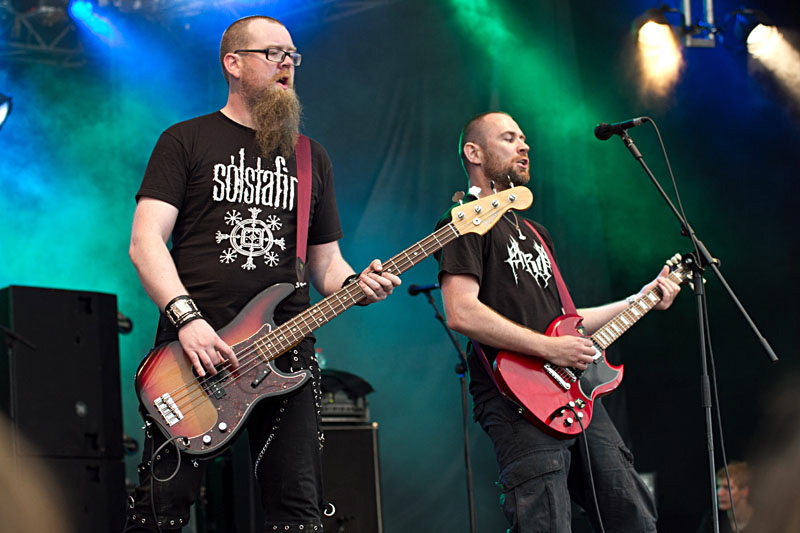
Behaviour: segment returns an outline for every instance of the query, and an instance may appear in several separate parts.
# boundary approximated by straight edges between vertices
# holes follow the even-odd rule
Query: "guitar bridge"
[[[159,397],[154,400],[155,406],[166,422],[168,426],[172,426],[182,420],[184,416],[168,392]]]
[[[567,368],[559,367],[553,367],[550,363],[546,363],[543,367],[546,373],[559,385],[566,390],[571,390],[571,385],[567,380],[574,382],[578,379],[574,373]]]

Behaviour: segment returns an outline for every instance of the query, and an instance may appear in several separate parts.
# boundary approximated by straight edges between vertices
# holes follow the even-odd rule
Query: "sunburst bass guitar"
[[[661,291],[656,287],[632,303],[588,338],[592,341],[596,353],[593,361],[585,371],[567,367],[560,367],[540,358],[501,350],[495,359],[494,368],[495,379],[502,391],[518,403],[527,419],[551,435],[561,438],[570,438],[582,432],[591,423],[594,400],[615,390],[623,379],[624,366],[611,366],[604,355],[606,349],[661,301]],[[566,314],[555,319],[544,332],[549,336],[569,335],[585,337],[580,315]],[[691,254],[684,258],[677,254],[666,263],[672,268],[667,277],[679,285],[693,277],[689,264],[695,260]]]
[[[285,374],[275,366],[274,360],[298,344],[311,333],[366,297],[358,283],[352,283],[328,296],[285,323],[275,327],[273,316],[275,307],[294,290],[293,284],[281,283],[267,288],[252,299],[230,324],[218,331],[219,336],[233,349],[240,364],[234,370],[226,362],[218,365],[216,374],[199,377],[177,341],[158,346],[146,356],[136,374],[135,383],[138,396],[148,415],[157,422],[167,436],[174,439],[185,453],[200,456],[211,456],[222,452],[232,441],[257,402],[265,398],[285,394],[303,385],[311,377],[308,369]],[[510,209],[527,209],[533,202],[532,193],[526,187],[515,187],[456,207],[451,212],[452,221],[422,240],[383,263],[384,271],[399,275],[440,249],[452,240],[469,233],[484,234]]]

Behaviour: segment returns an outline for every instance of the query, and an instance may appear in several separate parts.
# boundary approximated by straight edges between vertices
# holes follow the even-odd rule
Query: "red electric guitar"
[[[616,367],[609,364],[605,357],[605,349],[610,345],[661,301],[661,291],[656,287],[630,305],[590,336],[596,350],[595,361],[584,371],[566,367],[559,367],[541,358],[504,351],[499,352],[494,363],[494,374],[501,389],[524,409],[526,418],[547,432],[557,437],[568,438],[581,433],[591,422],[594,400],[615,390],[622,380],[624,369],[622,365]],[[549,336],[585,336],[581,323],[583,318],[572,313],[556,318],[544,333]],[[666,263],[672,268],[667,277],[679,285],[691,278],[692,273],[688,266],[694,259],[691,255],[684,258],[677,254]]]
[[[217,366],[218,374],[198,377],[177,340],[157,347],[146,356],[136,374],[136,391],[147,413],[158,423],[169,438],[174,438],[184,452],[196,455],[214,455],[223,451],[237,434],[256,403],[265,398],[290,392],[303,384],[310,376],[308,369],[284,374],[272,362],[299,343],[309,334],[363,299],[365,295],[357,283],[351,283],[320,301],[281,326],[274,326],[273,313],[278,303],[294,290],[293,284],[281,283],[267,288],[252,299],[233,321],[218,332],[221,338],[232,347],[240,363],[238,368],[232,370],[226,362]],[[451,211],[452,221],[424,239],[383,263],[384,271],[399,275],[440,249],[449,242],[467,233],[485,234],[510,209],[527,209],[533,202],[532,192],[524,187],[516,187],[458,206]]]

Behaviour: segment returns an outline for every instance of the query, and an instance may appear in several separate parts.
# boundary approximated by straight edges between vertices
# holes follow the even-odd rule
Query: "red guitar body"
[[[597,352],[594,362],[584,371],[556,366],[541,358],[504,351],[498,353],[494,367],[496,379],[502,390],[524,408],[526,418],[553,436],[564,438],[570,438],[582,432],[591,422],[593,411],[593,403],[595,399],[616,389],[622,380],[624,371],[623,366],[614,367],[608,364],[602,350],[595,344]],[[545,334],[552,337],[568,335],[583,337],[581,330],[582,317],[575,315],[561,315],[549,325]]]

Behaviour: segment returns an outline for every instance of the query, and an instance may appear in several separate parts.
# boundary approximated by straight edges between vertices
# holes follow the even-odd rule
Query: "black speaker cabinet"
[[[333,515],[323,517],[324,531],[332,533],[383,533],[381,506],[379,464],[377,435],[378,423],[323,424],[325,439],[323,454],[324,496],[335,508]],[[263,531],[263,514],[257,487],[254,478],[247,437],[238,439],[228,451],[214,459],[207,472],[203,494],[197,507],[199,532],[254,533]]]
[[[325,442],[323,453],[323,465],[325,500],[333,506],[334,514],[324,517],[323,522],[326,532],[339,533],[381,533],[383,529],[382,519],[377,422],[363,424],[345,425],[332,424],[324,426]]]
[[[122,458],[122,434],[118,331],[116,296],[109,294],[17,286],[11,286],[0,290],[0,336],[0,407],[11,420],[14,430],[24,436],[16,450],[17,456],[40,456],[52,458]]]

